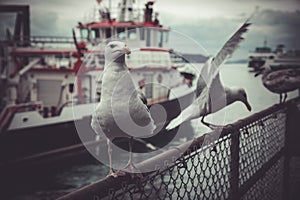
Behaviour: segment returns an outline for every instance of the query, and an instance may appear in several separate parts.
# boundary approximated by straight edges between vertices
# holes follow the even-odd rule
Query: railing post
[[[290,160],[290,135],[293,128],[292,125],[293,125],[292,120],[293,120],[291,114],[292,116],[292,111],[293,107],[291,103],[291,102],[286,103],[286,105],[287,108],[286,111],[285,134],[284,154],[284,159],[283,184],[283,188],[282,199],[289,199],[289,192],[290,172],[289,168]]]
[[[231,139],[230,154],[231,158],[230,163],[230,176],[229,178],[230,184],[229,199],[233,200],[237,200],[240,198],[239,195],[239,144],[240,134],[238,130],[234,130],[231,134]]]
[[[296,142],[298,143],[299,140],[297,132],[299,128],[298,119],[299,121],[299,111],[295,102],[293,101],[287,103],[286,118],[286,126],[285,139],[284,154],[284,158],[283,189],[283,195],[282,199],[289,199],[289,195],[290,191],[289,192],[290,186],[290,163],[291,157],[296,155],[298,149],[298,144],[295,143]]]

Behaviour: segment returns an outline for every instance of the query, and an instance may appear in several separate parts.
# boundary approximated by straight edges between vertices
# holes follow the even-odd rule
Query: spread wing
[[[220,82],[220,78],[216,76],[219,74],[219,68],[222,63],[233,54],[234,51],[239,47],[239,43],[244,39],[242,36],[248,29],[250,25],[249,20],[247,20],[233,35],[223,46],[214,58],[211,58],[207,60],[201,71],[201,73],[198,79],[196,93],[198,97],[206,86],[210,88],[212,85],[221,85],[216,83],[219,82]],[[213,84],[212,83],[212,82],[216,82]]]

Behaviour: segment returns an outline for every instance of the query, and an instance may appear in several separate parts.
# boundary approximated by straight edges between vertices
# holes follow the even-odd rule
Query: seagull
[[[128,163],[124,169],[138,176],[142,176],[134,165],[132,159],[132,154],[133,142],[137,141],[145,144],[150,150],[155,150],[155,147],[149,143],[147,143],[139,138],[145,138],[151,136],[156,127],[146,104],[146,98],[135,86],[125,61],[125,54],[130,54],[131,52],[125,43],[118,41],[112,41],[107,44],[105,48],[105,65],[102,80],[101,95],[101,99],[92,116],[91,126],[97,134],[105,134],[107,140],[110,168],[109,175],[115,177],[125,175],[127,174],[120,170],[115,172],[112,167],[112,143],[117,140],[128,141],[130,154]]]
[[[251,107],[247,99],[247,95],[244,89],[239,87],[233,87],[231,88],[223,86],[223,85],[220,79],[219,70],[220,66],[226,58],[230,57],[234,51],[238,48],[239,43],[243,40],[242,34],[246,32],[250,24],[247,20],[234,34],[224,45],[215,57],[211,57],[207,60],[202,69],[199,77],[197,83],[196,94],[196,98],[192,104],[185,109],[174,119],[166,126],[166,130],[170,130],[175,128],[184,122],[197,118],[202,117],[201,122],[205,125],[212,129],[219,127],[219,126],[210,124],[204,121],[204,117],[221,109],[237,101],[244,103],[248,110],[251,111]]]
[[[262,82],[265,87],[271,92],[279,94],[279,103],[283,103],[286,101],[287,97],[287,93],[295,90],[300,88],[300,69],[295,68],[285,69],[276,70],[272,70],[268,61],[265,62],[265,63],[255,75],[256,76],[262,74]]]

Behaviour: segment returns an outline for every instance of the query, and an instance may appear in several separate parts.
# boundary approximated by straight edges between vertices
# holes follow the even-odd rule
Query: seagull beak
[[[262,75],[262,70],[258,71],[257,74],[256,72],[254,76],[256,77],[260,75],[261,73]]]
[[[256,72],[254,76],[256,77],[263,73],[265,69],[265,65],[261,66],[258,70],[258,72]]]
[[[126,45],[123,49],[124,54],[125,54],[129,55],[131,52],[131,51]]]
[[[246,106],[249,112],[250,111],[252,110],[251,106],[247,100],[243,103],[246,105]]]

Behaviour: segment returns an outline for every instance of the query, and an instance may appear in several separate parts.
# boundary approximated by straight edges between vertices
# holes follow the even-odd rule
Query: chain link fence
[[[146,174],[143,179],[139,180],[132,179],[128,176],[115,178],[108,177],[100,181],[61,198],[62,199],[89,199],[93,200],[104,199],[215,199],[219,200],[226,199],[241,199],[245,200],[250,199],[287,199],[288,191],[288,179],[289,175],[288,171],[290,154],[288,150],[290,138],[297,124],[295,119],[299,114],[299,108],[300,102],[298,98],[281,105],[277,105],[239,121],[231,125],[226,126],[218,139],[214,139],[215,132],[208,133],[194,140],[187,151],[178,159],[173,159],[171,151],[176,152],[176,148],[166,152],[139,166],[151,164],[158,164],[163,163],[164,167],[154,172]]]

